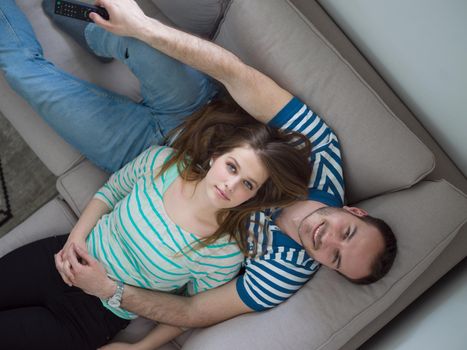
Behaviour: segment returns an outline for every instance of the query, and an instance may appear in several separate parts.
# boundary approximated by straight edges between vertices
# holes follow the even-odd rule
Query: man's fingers
[[[105,27],[107,23],[107,21],[100,16],[100,15],[95,12],[91,12],[89,15],[89,17],[94,23],[103,27]]]
[[[81,259],[81,264],[84,265],[90,265],[95,261],[88,253],[88,252],[81,247],[76,245],[73,245],[73,250],[77,257]]]
[[[96,0],[95,3],[96,6],[105,7],[107,3],[105,0]]]

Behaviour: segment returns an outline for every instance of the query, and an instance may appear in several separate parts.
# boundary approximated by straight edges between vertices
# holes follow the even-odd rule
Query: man
[[[187,93],[178,95],[177,105],[170,110],[176,123],[213,97],[211,80],[198,72],[205,73],[223,84],[236,102],[255,118],[263,122],[305,133],[313,143],[313,160],[314,174],[311,179],[309,200],[298,202],[279,213],[268,212],[257,214],[251,228],[259,247],[257,254],[247,259],[244,274],[226,285],[191,298],[147,291],[126,285],[121,296],[115,282],[107,278],[97,262],[77,248],[74,255],[67,258],[56,266],[64,279],[92,294],[104,299],[117,299],[125,309],[160,322],[185,327],[196,327],[210,325],[243,313],[268,309],[286,300],[310,278],[322,263],[356,282],[371,282],[383,276],[389,270],[395,255],[395,241],[389,228],[379,220],[368,217],[366,212],[358,208],[340,207],[343,203],[343,180],[338,140],[329,128],[301,102],[265,75],[246,65],[231,53],[211,43],[171,28],[145,16],[133,0],[100,0],[97,5],[105,7],[111,16],[108,22],[92,13],[92,19],[103,28],[120,36],[139,39],[122,48],[123,39],[115,37],[93,25],[86,27],[86,44],[93,48],[95,53],[104,57],[115,56],[128,61],[145,55],[140,51],[153,47],[152,54],[162,52],[197,70],[191,70],[186,66],[177,68],[178,80],[173,80],[175,86],[192,84],[191,76],[198,75],[197,80]],[[143,72],[139,71],[145,60],[130,67],[142,82],[142,93],[146,104],[137,105],[118,96],[65,75],[43,59],[40,47],[28,28],[21,28],[22,41],[18,43],[15,36],[0,38],[0,65],[11,85],[67,140],[93,161],[108,170],[121,166],[152,143],[161,141],[160,135],[175,125],[169,124],[159,127],[169,119],[158,118],[154,123],[153,114],[168,114],[159,104],[148,109],[152,99],[171,106],[176,89],[145,89]],[[89,119],[76,121],[67,114],[74,104],[70,97],[74,93],[80,97],[77,108],[88,108]],[[103,103],[83,103],[83,101],[97,101],[95,95],[112,96]],[[47,66],[46,85],[43,76],[35,73],[40,65]],[[115,121],[108,116],[117,114],[124,110],[128,112],[121,120]],[[173,68],[175,63],[166,57],[160,59]],[[17,16],[19,21],[24,22],[15,11],[10,11],[12,17]],[[325,166],[330,175],[325,176],[321,170]],[[88,264],[80,264],[77,256],[81,257]],[[63,108],[63,98],[67,98],[67,108]],[[18,49],[27,42],[28,50]],[[3,3],[7,11],[12,2]],[[154,65],[153,71],[165,69]],[[192,102],[182,104],[182,97]],[[15,23],[15,18],[7,18],[10,23]],[[138,115],[138,122],[134,121],[133,115]],[[70,86],[76,87],[76,91],[70,91]],[[104,112],[108,117],[99,119]],[[191,94],[196,88],[199,94]],[[45,88],[49,93],[45,99]]]

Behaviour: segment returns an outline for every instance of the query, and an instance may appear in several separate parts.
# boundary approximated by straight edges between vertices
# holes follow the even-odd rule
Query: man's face
[[[357,279],[368,276],[371,271],[371,267],[376,257],[384,249],[384,242],[381,233],[374,227],[361,220],[359,216],[368,215],[362,209],[345,207],[343,209],[339,208],[325,207],[315,211],[303,219],[298,228],[298,235],[307,253],[320,263],[325,266],[338,271],[349,278],[353,279]]]

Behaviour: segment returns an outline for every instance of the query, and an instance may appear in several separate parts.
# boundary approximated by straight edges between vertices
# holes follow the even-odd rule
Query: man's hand
[[[105,8],[109,14],[109,20],[104,19],[96,13],[91,13],[90,17],[96,24],[113,33],[122,36],[138,37],[138,35],[147,25],[146,23],[149,19],[134,0],[96,0],[95,4]]]
[[[88,294],[96,296],[103,299],[107,299],[113,295],[116,289],[116,283],[107,276],[107,273],[103,265],[98,261],[89,255],[86,250],[76,245],[72,244],[69,256],[70,269],[66,269],[66,275],[73,285],[81,289]]]
[[[214,43],[170,27],[154,19],[147,17],[134,0],[96,0],[96,4],[105,8],[109,14],[108,22],[95,13],[90,14],[91,19],[98,25],[109,31],[122,36],[130,36],[142,41],[156,49],[214,78],[223,84],[237,103],[252,116],[261,122],[267,123],[292,99],[292,95],[275,83],[272,79],[253,68],[243,63],[238,57]]]

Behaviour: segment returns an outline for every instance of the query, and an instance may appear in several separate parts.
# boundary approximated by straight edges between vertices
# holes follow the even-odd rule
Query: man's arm
[[[164,324],[180,327],[205,327],[231,318],[241,314],[254,311],[243,303],[238,294],[236,287],[236,279],[222,286],[190,297],[186,297],[134,287],[129,285],[125,285],[121,307],[126,310]],[[103,299],[109,299],[115,292],[117,283],[108,277],[104,268],[98,261],[88,254],[86,250],[76,245],[72,245],[70,278],[75,286],[82,289],[87,293]]]
[[[266,123],[276,115],[292,98],[291,94],[279,86],[270,78],[244,63],[232,53],[213,43],[165,25],[154,19],[147,17],[138,6],[134,0],[98,0],[95,4],[105,7],[109,13],[110,18],[108,22],[93,12],[90,16],[94,21],[105,29],[118,35],[133,37],[145,42],[160,51],[214,78],[223,84],[237,103],[251,115],[260,121]]]
[[[204,327],[212,325],[234,317],[241,314],[254,311],[243,303],[238,294],[236,288],[236,279],[222,286],[203,292],[191,297],[187,297],[179,296],[162,292],[151,291],[130,286],[125,286],[122,302],[123,308],[142,316],[167,324],[180,327]]]

